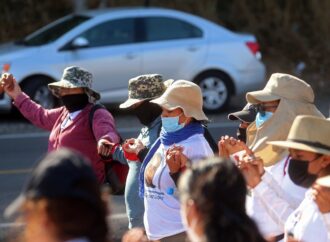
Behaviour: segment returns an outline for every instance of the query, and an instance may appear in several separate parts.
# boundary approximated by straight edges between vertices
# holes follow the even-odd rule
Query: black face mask
[[[245,143],[246,143],[246,128],[238,128],[237,131],[236,136],[237,134],[237,138]]]
[[[62,96],[60,99],[63,104],[69,112],[72,112],[80,110],[84,108],[88,103],[88,96],[85,94],[73,94],[75,95],[70,95]]]
[[[160,106],[156,104],[152,103],[148,102],[150,101],[146,101],[144,102],[136,108],[132,109],[132,112],[136,115],[140,122],[142,124],[147,126],[148,125],[158,117],[162,112],[162,110]]]
[[[309,162],[307,161],[299,160],[295,159],[291,159],[289,163],[288,169],[288,173],[292,181],[297,185],[307,188],[311,187],[312,185],[315,181],[317,177],[316,175],[309,174],[308,171],[308,166]]]

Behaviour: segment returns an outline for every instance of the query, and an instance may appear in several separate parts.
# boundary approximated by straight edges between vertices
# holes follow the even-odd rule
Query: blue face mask
[[[268,111],[262,113],[264,114],[262,114],[259,112],[257,113],[255,123],[256,121],[256,127],[258,128],[265,122],[272,117],[273,113],[271,112],[266,112]]]
[[[179,124],[179,118],[181,115],[174,117],[161,117],[162,122],[162,126],[165,130],[167,132],[174,132],[179,130],[183,128],[184,126],[184,124]]]

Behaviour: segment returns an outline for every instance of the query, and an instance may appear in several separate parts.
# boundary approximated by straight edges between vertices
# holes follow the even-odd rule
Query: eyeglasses
[[[279,105],[270,105],[260,104],[256,104],[255,107],[257,112],[259,112],[261,116],[264,116],[266,111],[270,110],[271,109],[275,109],[275,111],[278,106]]]

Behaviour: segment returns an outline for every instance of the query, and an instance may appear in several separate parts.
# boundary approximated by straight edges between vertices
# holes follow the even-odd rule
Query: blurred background
[[[106,7],[137,6],[149,5],[151,6],[171,8],[192,13],[213,21],[234,31],[253,33],[259,42],[264,62],[267,68],[267,77],[274,72],[285,72],[299,76],[312,85],[317,95],[323,95],[327,96],[330,92],[330,83],[329,79],[330,69],[330,1],[324,0],[292,0],[288,1],[282,0],[257,0],[253,1],[243,0],[132,0],[46,0],[42,1],[34,0],[1,0],[0,17],[1,24],[0,39],[1,43],[21,38],[50,22],[69,13],[86,9],[92,9]]]

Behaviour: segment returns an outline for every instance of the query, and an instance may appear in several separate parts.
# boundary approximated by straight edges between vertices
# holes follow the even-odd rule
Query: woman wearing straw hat
[[[171,176],[177,173],[184,168],[188,159],[193,162],[198,159],[205,158],[214,154],[203,134],[204,130],[201,122],[208,120],[202,109],[203,103],[201,89],[195,84],[191,82],[183,80],[177,80],[160,97],[151,101],[159,105],[163,110],[161,115],[162,123],[162,129],[158,140],[154,144],[145,158],[142,164],[140,174],[140,196],[144,197],[145,212],[144,217],[144,223],[147,235],[150,240],[173,241],[184,241],[186,236],[184,226],[180,214],[180,205],[176,183]]]
[[[305,191],[302,185],[306,187],[310,186],[312,179],[307,173],[307,167],[301,169],[300,163],[289,161],[288,150],[268,143],[268,141],[281,140],[285,140],[292,124],[296,116],[304,114],[323,117],[314,104],[314,92],[310,85],[298,78],[291,75],[279,73],[276,73],[271,76],[264,89],[247,93],[246,98],[248,102],[257,106],[257,112],[256,121],[251,124],[247,130],[247,146],[253,151],[255,156],[261,158],[267,171],[267,175],[271,176],[282,187],[284,192],[283,196],[290,202],[292,207],[297,207],[303,199]],[[265,208],[261,199],[252,190],[248,205],[249,213],[257,222],[265,237],[275,237],[279,241],[283,236],[283,226],[281,222],[273,216],[273,212]],[[220,143],[224,142],[237,144],[233,140],[222,141]],[[238,149],[243,149],[239,145]]]
[[[283,188],[270,176],[264,171],[261,159],[251,159],[247,157],[239,163],[248,182],[253,189],[256,196],[260,199],[267,210],[272,212],[272,216],[285,226],[285,234],[286,238],[292,237],[297,240],[306,242],[319,241],[329,241],[327,237],[327,227],[324,221],[323,216],[313,198],[311,189],[307,191],[304,199],[296,209],[289,200],[285,199]],[[330,144],[329,140],[330,128],[330,121],[319,117],[307,116],[298,116],[293,123],[286,141],[273,141],[269,143],[278,147],[289,149],[291,161],[299,162],[303,165],[306,165],[309,173],[319,178],[330,174]]]
[[[23,115],[26,118],[38,127],[50,131],[48,147],[48,151],[56,150],[62,147],[70,148],[80,152],[91,160],[92,165],[100,183],[103,183],[105,178],[104,165],[99,155],[108,156],[110,152],[110,148],[106,145],[110,142],[119,142],[119,137],[116,131],[113,117],[106,109],[99,109],[95,112],[92,130],[89,125],[89,115],[95,101],[100,99],[100,95],[92,89],[93,78],[91,73],[80,67],[73,66],[64,69],[63,75],[60,81],[48,84],[48,86],[52,93],[61,100],[64,106],[49,110],[32,101],[29,96],[24,93],[11,74],[3,74],[3,78],[8,79],[13,79],[14,87],[11,88],[5,85],[4,88],[6,92],[13,100],[15,105]]]

